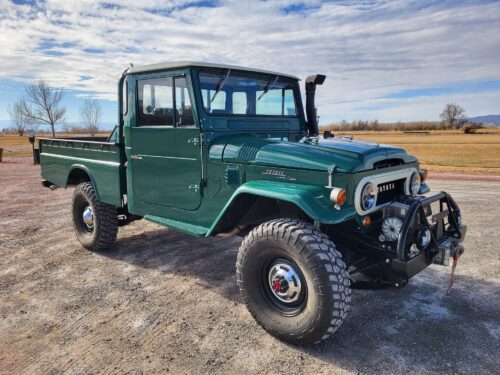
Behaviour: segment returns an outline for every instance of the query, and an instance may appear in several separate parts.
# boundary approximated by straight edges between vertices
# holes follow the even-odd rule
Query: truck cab
[[[427,197],[426,171],[420,168],[417,159],[399,147],[356,141],[351,137],[319,136],[315,103],[315,89],[325,81],[325,75],[312,75],[305,79],[305,109],[302,102],[299,78],[288,74],[226,65],[190,62],[176,62],[129,68],[123,73],[118,83],[119,123],[108,139],[39,139],[43,185],[54,187],[75,186],[72,211],[74,228],[80,242],[88,249],[102,251],[110,247],[116,238],[119,226],[142,218],[194,236],[244,236],[237,261],[237,278],[241,293],[251,313],[267,331],[287,341],[298,343],[315,343],[329,337],[341,324],[349,307],[351,286],[404,287],[409,279],[432,263],[447,265],[449,259],[463,252],[462,242],[466,231],[458,206],[449,194],[444,192]]]

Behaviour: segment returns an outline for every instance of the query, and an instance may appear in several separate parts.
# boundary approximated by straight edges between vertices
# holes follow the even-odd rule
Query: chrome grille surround
[[[412,167],[413,168],[408,168],[384,173],[367,176],[360,180],[356,188],[354,201],[355,209],[359,215],[365,215],[378,210],[388,204],[389,202],[381,204],[375,204],[375,206],[368,210],[363,210],[361,203],[361,192],[366,183],[371,182],[376,186],[394,181],[396,180],[405,179],[404,186],[404,194],[410,195],[409,185],[411,176],[414,172],[418,172],[417,169]],[[376,193],[378,197],[378,188]]]

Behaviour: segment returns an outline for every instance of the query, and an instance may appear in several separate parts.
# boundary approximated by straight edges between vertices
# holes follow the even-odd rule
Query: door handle
[[[195,146],[197,146],[199,144],[199,140],[196,136],[195,138],[191,138],[187,140],[187,143],[192,144]]]
[[[132,155],[131,158],[135,160],[142,160],[143,158],[141,156],[137,155]]]

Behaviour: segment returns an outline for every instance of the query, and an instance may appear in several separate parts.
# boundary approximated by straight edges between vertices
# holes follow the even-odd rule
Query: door
[[[200,130],[195,125],[193,109],[193,97],[185,75],[179,76],[163,74],[136,80],[136,109],[135,124],[131,124],[131,135],[130,139],[131,149],[128,168],[132,167],[131,174],[134,200],[143,205],[151,205],[171,207],[186,210],[196,210],[201,202],[201,194],[200,189],[201,173]]]

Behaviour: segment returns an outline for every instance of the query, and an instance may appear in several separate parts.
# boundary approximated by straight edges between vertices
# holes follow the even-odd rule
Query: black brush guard
[[[460,213],[458,205],[448,193],[441,192],[429,197],[404,197],[403,202],[409,205],[408,211],[403,221],[403,225],[396,245],[389,248],[381,244],[375,236],[363,233],[359,230],[353,230],[358,226],[353,222],[347,222],[337,226],[332,226],[325,229],[344,254],[356,253],[356,257],[347,265],[354,267],[351,276],[362,274],[369,277],[373,281],[354,281],[353,287],[367,289],[377,289],[391,286],[400,288],[406,284],[409,278],[414,276],[433,263],[448,265],[447,260],[456,254],[464,251],[461,243],[465,237],[467,226],[457,223],[455,214]],[[415,232],[415,226],[429,228],[431,232],[431,241],[426,248],[413,255],[409,250],[413,239],[411,233]],[[435,202],[439,202],[439,212],[427,214],[424,209]],[[448,224],[444,223],[447,217]]]
[[[461,243],[465,236],[467,228],[466,225],[458,225],[456,218],[456,213],[460,211],[458,206],[451,196],[445,192],[441,192],[433,196],[426,197],[416,200],[411,204],[401,230],[397,245],[396,258],[391,261],[392,269],[404,276],[410,278],[418,273],[432,263],[437,258],[439,264],[447,265],[447,259],[459,253],[463,253],[464,249]],[[431,241],[428,247],[412,258],[408,258],[406,251],[408,244],[408,236],[413,223],[416,219],[420,219],[421,226],[431,229]],[[433,223],[429,223],[424,207],[429,206],[434,202],[439,202],[440,210],[438,213],[431,215]],[[448,218],[448,228],[445,228],[445,218]]]

